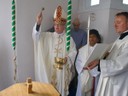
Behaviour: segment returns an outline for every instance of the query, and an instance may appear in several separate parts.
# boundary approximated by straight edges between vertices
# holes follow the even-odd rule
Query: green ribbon
[[[71,12],[72,14],[71,10],[72,12],[71,8],[72,10],[71,0],[68,0],[67,13],[67,17],[66,30],[66,50],[69,51],[70,47],[70,40],[71,26]]]
[[[15,0],[12,0],[12,46],[15,51],[16,43],[16,23],[15,18],[16,20],[15,11]]]

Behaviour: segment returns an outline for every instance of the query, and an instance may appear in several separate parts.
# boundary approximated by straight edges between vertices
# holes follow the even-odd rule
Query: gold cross
[[[55,53],[58,53],[56,54],[61,53],[62,49],[63,48],[55,48]]]

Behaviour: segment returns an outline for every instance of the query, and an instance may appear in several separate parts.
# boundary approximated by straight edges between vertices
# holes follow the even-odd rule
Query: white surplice
[[[76,67],[78,74],[78,84],[77,89],[76,96],[91,96],[92,85],[93,79],[93,78],[90,74],[88,70],[83,70],[84,67],[86,62],[89,55],[87,54],[90,54],[94,48],[94,47],[89,46],[89,47],[87,45],[83,46],[83,47],[79,49],[79,53],[76,60]]]
[[[66,50],[66,35],[64,31],[62,34],[57,34],[55,31],[54,33],[48,32],[37,32],[36,29],[36,24],[33,29],[33,34],[35,54],[35,76],[36,80],[41,82],[48,83],[52,84],[59,92],[61,95],[62,96],[67,96],[68,92],[68,88],[72,75],[71,69],[70,71],[71,66],[73,66],[76,54],[76,50],[74,41],[73,41],[71,37],[70,44],[70,49],[68,53]],[[68,58],[67,62],[68,63],[63,66],[63,70],[59,70],[54,67],[55,62],[54,59],[56,57],[64,58],[66,57]]]
[[[101,74],[100,77],[97,90],[96,92],[96,96],[128,96],[128,36],[127,36],[121,40],[117,39],[113,45],[113,46],[109,55],[107,59],[105,60],[101,60],[100,63]]]

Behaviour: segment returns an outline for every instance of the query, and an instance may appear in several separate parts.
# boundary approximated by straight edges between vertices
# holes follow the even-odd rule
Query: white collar
[[[58,37],[60,36],[60,37],[64,35],[65,33],[65,31],[63,31],[63,32],[59,34],[56,32],[54,32],[54,35]]]
[[[128,32],[128,30],[127,30],[122,33]]]

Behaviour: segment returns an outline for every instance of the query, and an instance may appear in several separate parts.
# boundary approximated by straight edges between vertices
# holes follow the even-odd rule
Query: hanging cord
[[[17,57],[16,59],[15,49],[14,52],[13,60],[14,68],[14,77],[13,77],[16,84],[18,82],[17,75],[18,75],[17,72],[17,65],[16,61]]]

